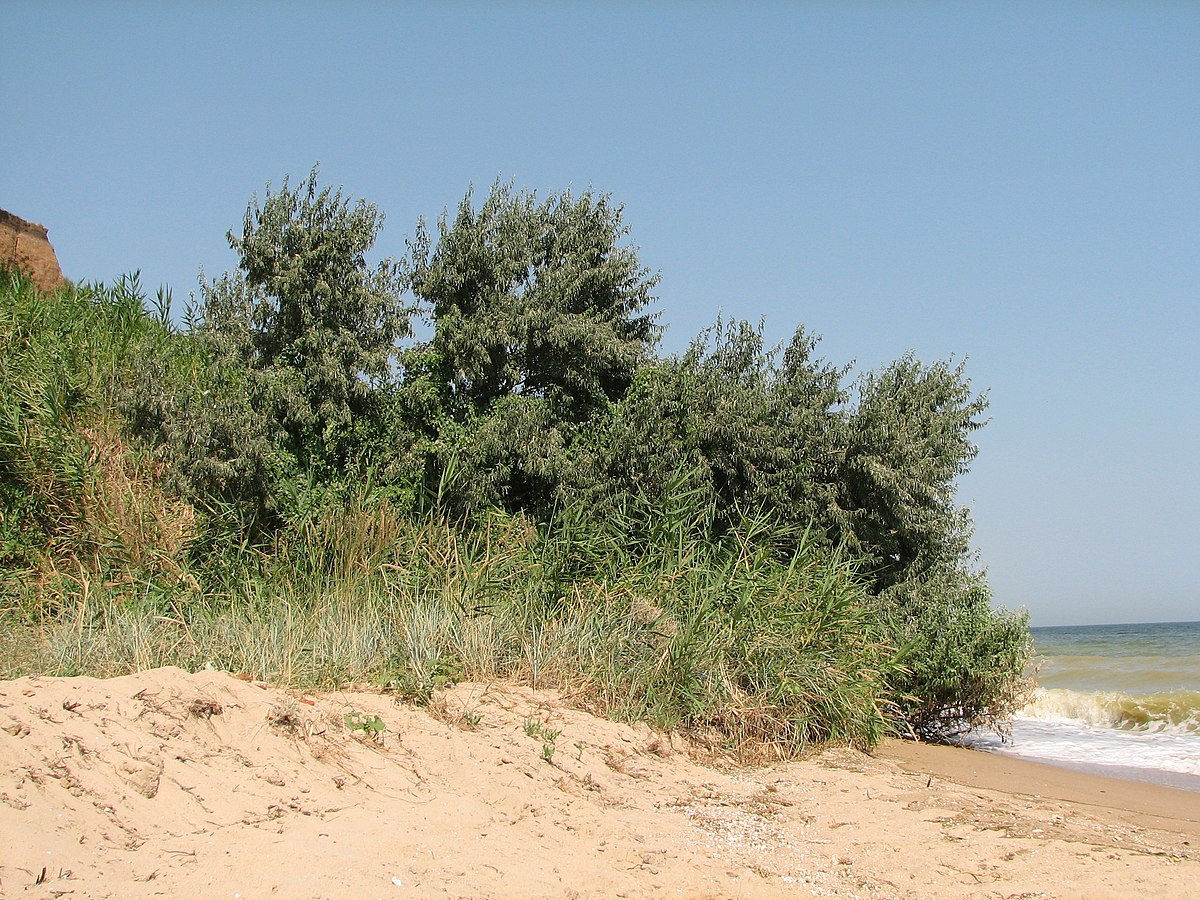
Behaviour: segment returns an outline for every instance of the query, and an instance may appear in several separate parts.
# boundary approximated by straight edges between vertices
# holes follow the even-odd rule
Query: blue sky
[[[376,203],[388,218],[377,249],[399,257],[418,217],[432,220],[473,184],[482,192],[498,177],[544,193],[595,187],[620,201],[645,264],[663,274],[658,294],[668,351],[679,350],[719,313],[765,322],[768,338],[782,341],[799,323],[822,335],[827,358],[873,369],[912,350],[922,359],[965,358],[975,387],[990,390],[992,423],[979,435],[981,454],[959,488],[977,523],[976,541],[1000,605],[1029,607],[1035,624],[1200,619],[1195,543],[1200,531],[1200,303],[1200,5],[1188,3],[154,3],[50,3],[8,0],[0,6],[0,109],[0,207],[45,225],[69,277],[109,280],[138,268],[151,289],[164,282],[185,299],[201,265],[214,276],[235,264],[223,235],[239,225],[250,194],[321,163],[322,180]]]

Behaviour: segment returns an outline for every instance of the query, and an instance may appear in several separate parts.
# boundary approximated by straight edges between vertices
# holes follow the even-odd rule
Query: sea
[[[1015,715],[1010,735],[972,733],[966,741],[975,747],[1027,759],[1112,776],[1200,791],[1200,622],[1044,627],[1031,629],[1036,651],[1030,672],[1037,683],[1030,702]]]

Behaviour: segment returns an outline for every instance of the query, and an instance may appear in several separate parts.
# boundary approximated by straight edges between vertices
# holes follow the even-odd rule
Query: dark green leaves
[[[247,209],[241,236],[229,233],[230,246],[240,254],[240,270],[204,287],[204,331],[218,354],[235,357],[248,367],[270,407],[261,411],[281,422],[296,455],[341,469],[354,451],[349,445],[352,421],[366,411],[372,389],[389,378],[399,339],[409,333],[408,312],[401,299],[405,284],[398,265],[388,259],[371,268],[366,261],[383,221],[375,206],[360,200],[352,204],[340,189],[318,188],[316,169],[294,190],[286,178],[278,192],[269,187],[261,205],[254,199]]]
[[[428,307],[436,329],[432,345],[439,355],[452,413],[459,419],[487,411],[499,398],[512,394],[545,399],[565,418],[580,421],[605,403],[622,397],[659,333],[652,316],[643,313],[657,279],[640,265],[636,249],[620,243],[627,234],[620,209],[606,197],[586,193],[577,200],[568,192],[539,203],[533,194],[497,184],[477,211],[467,194],[451,223],[443,216],[436,247],[422,226],[412,246],[411,272],[414,292]]]

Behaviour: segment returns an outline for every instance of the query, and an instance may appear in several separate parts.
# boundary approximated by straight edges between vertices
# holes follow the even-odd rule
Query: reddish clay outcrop
[[[0,261],[21,267],[41,291],[52,291],[65,281],[53,248],[48,240],[47,229],[41,225],[29,222],[0,209]]]

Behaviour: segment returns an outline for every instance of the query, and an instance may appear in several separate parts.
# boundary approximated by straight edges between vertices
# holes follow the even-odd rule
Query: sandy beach
[[[1200,882],[1200,793],[1100,777],[972,751],[890,742],[871,755],[832,749],[803,761],[751,768],[722,764],[669,736],[592,717],[552,693],[502,685],[459,684],[423,710],[368,691],[304,696],[214,672],[189,673],[167,668],[109,680],[30,678],[0,683],[0,895],[8,897],[692,897],[1188,897]]]

